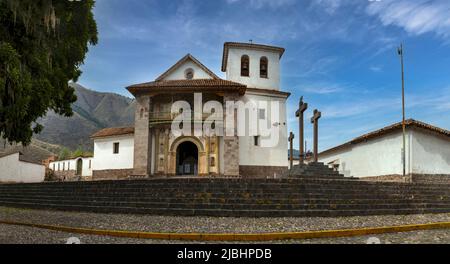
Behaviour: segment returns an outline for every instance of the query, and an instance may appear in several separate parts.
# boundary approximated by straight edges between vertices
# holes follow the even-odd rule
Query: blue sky
[[[84,72],[78,83],[94,90],[119,93],[131,97],[124,87],[132,84],[153,80],[187,53],[191,53],[219,76],[224,77],[220,70],[223,43],[227,41],[247,42],[251,39],[256,43],[282,46],[287,50],[282,60],[282,74],[281,89],[293,93],[288,102],[289,130],[297,134],[298,127],[294,114],[301,95],[311,106],[306,116],[311,117],[313,108],[321,109],[323,116],[320,123],[320,149],[323,150],[370,131],[401,120],[401,86],[399,58],[396,49],[400,42],[404,43],[406,83],[407,116],[450,130],[450,15],[450,1],[444,0],[316,0],[306,1],[284,0],[185,0],[166,1],[148,0],[97,0],[95,15],[99,29],[100,43],[91,49],[82,68]],[[312,129],[308,122],[306,136],[310,146],[312,141]]]

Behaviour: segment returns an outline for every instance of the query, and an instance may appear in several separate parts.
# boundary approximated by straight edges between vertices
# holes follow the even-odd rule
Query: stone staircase
[[[317,163],[302,164],[296,165],[290,170],[286,172],[284,176],[289,178],[306,179],[345,179],[343,175],[322,163],[317,162]],[[346,179],[354,179],[352,178],[345,178]]]
[[[0,206],[89,212],[151,214],[158,215],[248,217],[302,217],[321,216],[325,217],[340,216],[400,214],[443,213],[450,212],[450,185],[395,183],[380,183],[341,179],[309,178],[265,179],[219,179],[193,178],[84,182],[28,184],[14,184],[0,185]]]

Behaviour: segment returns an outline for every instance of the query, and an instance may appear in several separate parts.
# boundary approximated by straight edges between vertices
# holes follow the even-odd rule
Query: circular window
[[[192,68],[188,68],[185,72],[185,77],[186,79],[191,80],[194,78],[194,70]]]

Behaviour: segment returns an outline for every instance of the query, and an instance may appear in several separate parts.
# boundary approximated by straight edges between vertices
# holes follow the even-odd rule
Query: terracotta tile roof
[[[175,64],[165,72],[156,79],[156,81],[161,81],[180,66],[187,61],[190,60],[193,62],[203,70],[214,79],[219,79],[219,77],[210,70],[194,57],[191,54],[187,54],[186,56],[181,59]]]
[[[92,135],[91,138],[100,138],[114,136],[126,135],[130,134],[134,134],[134,127],[119,127],[117,128],[106,128],[99,131]]]
[[[371,139],[379,137],[390,133],[402,129],[402,122],[394,124],[372,132],[365,134],[354,139],[348,142],[330,149],[324,151],[318,154],[320,155],[325,154],[333,151],[342,149],[349,146],[358,144],[362,142],[365,142]],[[450,141],[450,131],[419,121],[412,119],[405,120],[406,128],[419,128],[424,130],[428,132],[439,134],[449,138]]]
[[[231,47],[242,48],[246,48],[259,50],[268,51],[278,52],[280,54],[280,58],[282,57],[285,51],[285,49],[280,47],[265,45],[249,43],[228,42],[227,41],[224,45],[223,55],[222,62],[222,72],[225,72],[227,68],[228,55],[230,46]]]
[[[235,91],[241,93],[245,93],[246,86],[242,84],[234,82],[221,79],[195,79],[191,80],[180,80],[158,81],[132,85],[126,88],[133,94],[137,93],[141,91],[146,92],[181,92],[186,91],[186,88],[190,88],[188,92],[194,92],[222,90],[226,91],[229,90],[230,92]]]

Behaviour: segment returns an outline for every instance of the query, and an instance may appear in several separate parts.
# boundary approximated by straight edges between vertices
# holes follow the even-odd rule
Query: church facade
[[[190,54],[185,56],[155,80],[150,82],[132,85],[126,88],[136,99],[135,128],[111,128],[100,131],[94,135],[94,158],[93,179],[135,177],[141,178],[163,176],[200,176],[255,177],[279,177],[288,168],[287,153],[288,146],[287,133],[286,101],[290,94],[280,90],[280,62],[285,50],[279,47],[255,44],[227,42],[224,46],[222,62],[222,70],[226,76],[225,80],[219,77]]]

